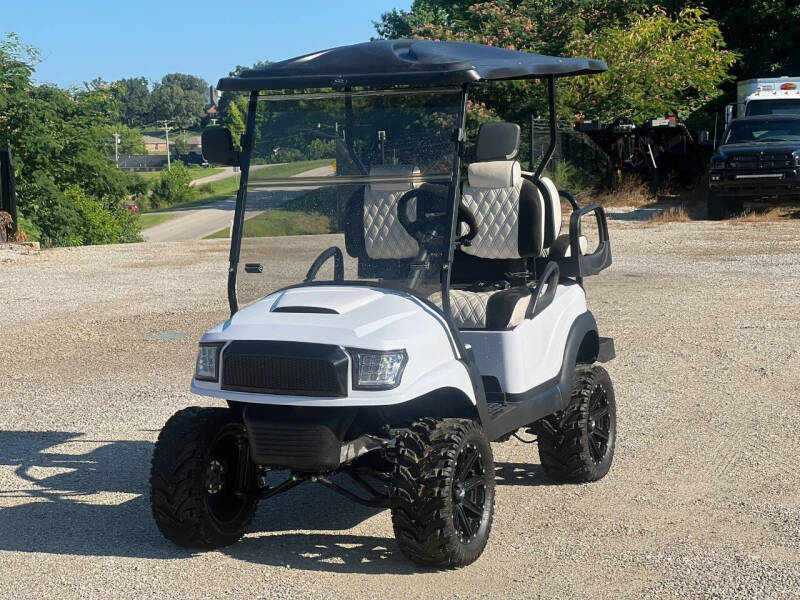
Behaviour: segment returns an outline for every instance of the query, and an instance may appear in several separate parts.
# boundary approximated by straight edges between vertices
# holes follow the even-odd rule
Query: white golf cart
[[[151,504],[160,532],[182,546],[213,548],[233,543],[244,534],[259,502],[308,481],[321,484],[358,503],[390,509],[400,550],[415,562],[444,567],[463,566],[479,558],[487,542],[493,518],[495,475],[491,444],[517,435],[536,435],[544,471],[558,481],[588,482],[605,476],[613,459],[616,428],[615,398],[609,375],[595,363],[613,358],[613,341],[601,337],[585,299],[582,279],[611,265],[611,249],[602,207],[583,207],[542,175],[555,139],[555,78],[603,72],[606,64],[591,59],[547,57],[474,44],[409,40],[368,42],[319,52],[221,79],[219,90],[249,94],[249,112],[238,152],[227,129],[210,129],[203,134],[203,151],[208,162],[242,167],[231,240],[228,294],[232,318],[202,336],[191,391],[227,401],[227,408],[189,408],[174,414],[160,433],[152,461]],[[549,87],[551,144],[540,163],[524,173],[517,159],[522,131],[516,123],[492,122],[467,132],[468,95],[477,85],[509,79],[539,79]],[[572,207],[567,233],[562,234],[562,198]],[[590,234],[597,239],[590,252],[586,242]]]

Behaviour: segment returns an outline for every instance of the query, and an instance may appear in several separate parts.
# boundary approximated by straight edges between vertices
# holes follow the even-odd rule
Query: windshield
[[[766,100],[750,101],[747,106],[747,116],[767,115],[776,114],[783,114],[800,115],[800,99],[781,99],[777,100]]]
[[[800,141],[800,119],[765,119],[767,120],[744,121],[733,121],[725,135],[723,144],[763,142]]]
[[[236,285],[239,306],[244,306],[280,288],[304,282],[310,276],[315,281],[371,282],[384,287],[411,290],[426,297],[440,289],[440,267],[448,258],[452,213],[453,130],[459,126],[461,89],[443,91],[363,92],[259,97],[255,118],[254,139]],[[319,257],[320,267],[315,274],[312,265]],[[342,257],[343,276],[335,267]]]

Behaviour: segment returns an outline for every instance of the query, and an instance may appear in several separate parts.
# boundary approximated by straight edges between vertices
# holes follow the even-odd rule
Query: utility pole
[[[168,120],[164,120],[164,127],[166,139],[167,159],[168,171],[171,171],[170,148],[169,141],[169,133],[170,129]]]
[[[115,161],[117,165],[118,168],[119,165],[119,148],[120,136],[118,133],[114,133],[115,149]]]

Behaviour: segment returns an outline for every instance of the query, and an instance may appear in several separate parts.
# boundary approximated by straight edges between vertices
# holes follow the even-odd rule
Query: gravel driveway
[[[620,428],[615,465],[606,480],[590,485],[553,485],[542,472],[535,447],[515,441],[495,446],[498,483],[495,524],[487,551],[476,564],[455,572],[431,572],[405,561],[394,542],[388,513],[353,505],[322,488],[305,485],[261,505],[250,535],[224,551],[192,554],[172,546],[158,534],[148,509],[147,480],[153,441],[170,413],[205,400],[187,393],[197,341],[203,331],[226,317],[225,282],[227,250],[225,240],[60,249],[24,256],[0,255],[0,281],[4,347],[0,396],[0,598],[218,598],[476,598],[800,598],[800,222],[731,225],[700,222],[647,228],[624,220],[611,223],[616,263],[607,273],[587,281],[589,301],[604,335],[615,337],[619,357],[608,366],[617,389]]]

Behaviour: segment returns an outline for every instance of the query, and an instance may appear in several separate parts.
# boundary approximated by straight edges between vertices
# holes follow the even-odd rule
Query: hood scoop
[[[281,293],[272,305],[270,311],[276,313],[334,314],[345,314],[365,306],[383,297],[383,293],[374,289],[361,287],[327,286],[322,285],[295,288],[287,290]]]
[[[296,313],[319,314],[340,314],[335,310],[330,308],[314,306],[279,306],[278,308],[273,308],[271,312],[284,313]]]

